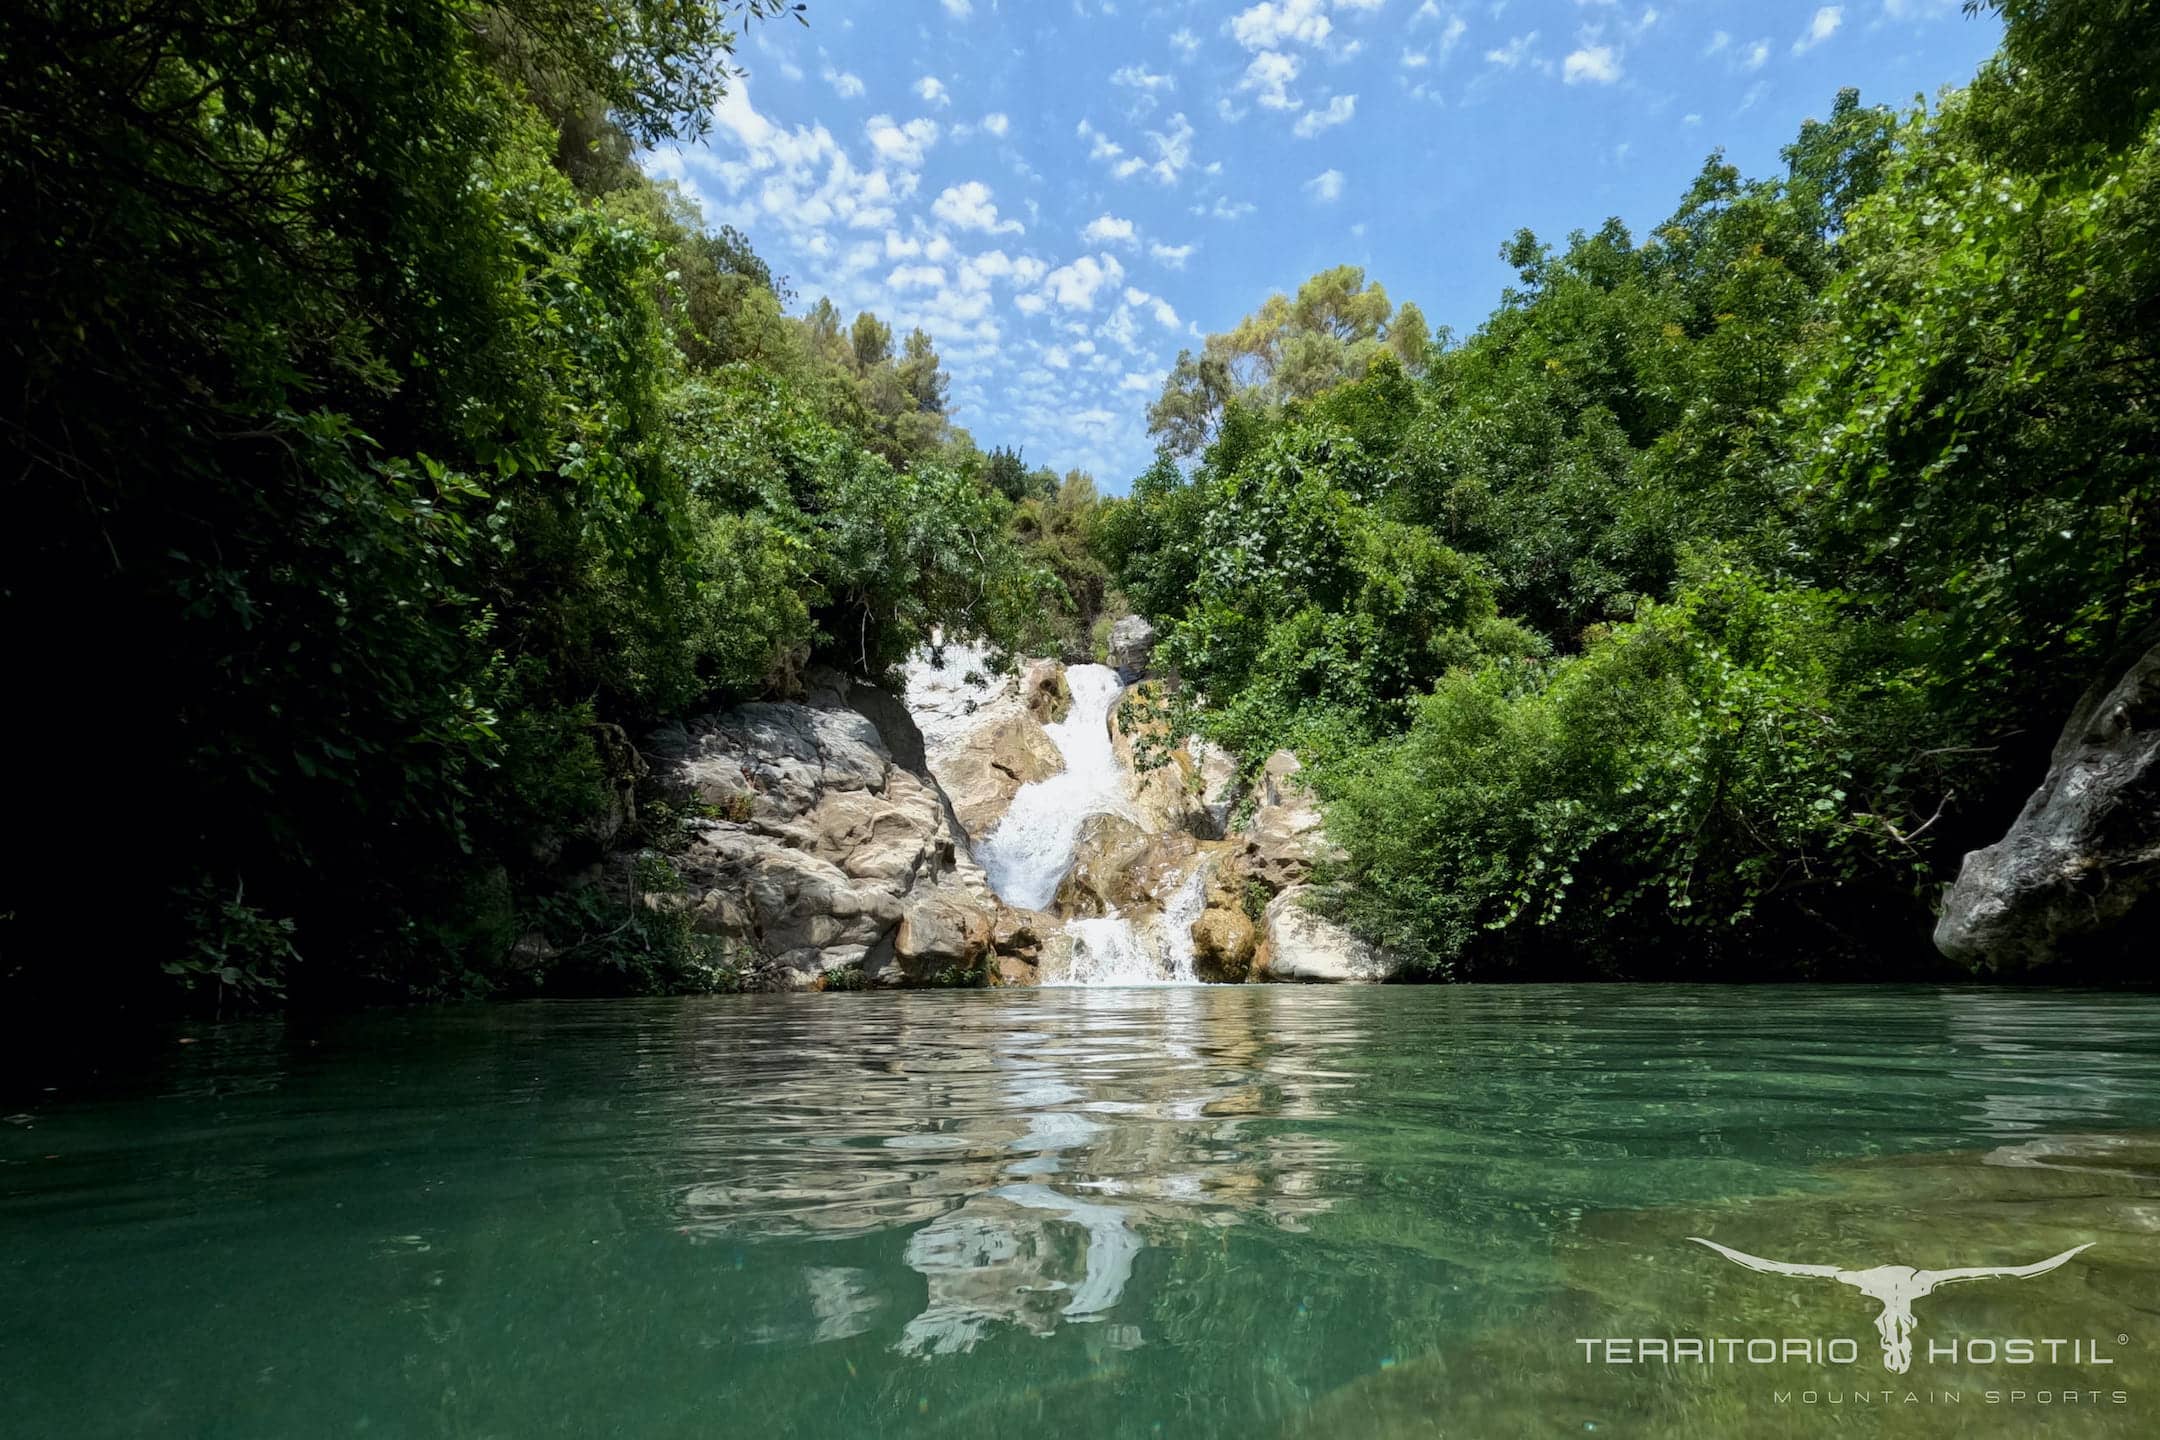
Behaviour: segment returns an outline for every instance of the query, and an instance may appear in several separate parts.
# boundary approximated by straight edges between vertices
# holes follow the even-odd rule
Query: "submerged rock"
[[[2160,643],[2152,643],[2122,674],[2101,680],[2082,698],[2053,750],[2049,771],[2001,842],[1966,855],[1958,878],[1946,895],[1934,942],[1951,959],[1996,970],[2029,969],[2081,958],[2107,964],[2131,960],[2133,946],[2151,947],[2150,925],[2160,884]]]
[[[1312,887],[1298,884],[1279,893],[1265,911],[1266,942],[1262,976],[1267,980],[1329,983],[1381,981],[1390,978],[1396,968],[1387,956],[1339,925],[1305,908]]]

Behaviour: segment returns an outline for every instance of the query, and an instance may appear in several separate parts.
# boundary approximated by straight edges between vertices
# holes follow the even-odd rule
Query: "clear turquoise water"
[[[1989,990],[1631,987],[1347,989],[1239,988],[820,996],[501,1006],[361,1017],[305,1034],[264,1023],[180,1031],[157,1068],[121,1095],[49,1097],[0,1127],[0,1433],[27,1436],[1146,1436],[1857,1433],[2160,1434],[2160,1393],[2143,1403],[2160,1314],[2160,998]],[[1586,1366],[1569,1342],[1578,1333],[1853,1334],[1872,1363],[1873,1309],[1850,1294],[1762,1281],[1684,1242],[1702,1233],[1817,1258],[1938,1265],[2029,1261],[2092,1240],[2092,1253],[2047,1279],[1962,1287],[1925,1303],[1926,1334],[2072,1323],[2123,1341],[2101,1383],[2136,1394],[2077,1412],[1971,1404],[1952,1412],[1799,1415],[1770,1405],[1765,1375],[1670,1376]]]

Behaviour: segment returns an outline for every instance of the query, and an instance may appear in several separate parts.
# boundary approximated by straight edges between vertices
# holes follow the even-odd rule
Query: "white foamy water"
[[[1135,816],[1124,789],[1125,772],[1113,752],[1108,727],[1109,713],[1123,687],[1117,672],[1105,665],[1074,665],[1064,672],[1073,701],[1065,721],[1044,727],[1066,763],[1063,773],[1021,787],[998,826],[974,850],[998,896],[1009,904],[1037,910],[1048,907],[1072,864],[1081,829],[1086,819],[1099,814]]]
[[[1046,976],[1044,983],[1055,986],[1117,986],[1197,983],[1191,928],[1205,907],[1206,865],[1196,867],[1157,915],[1143,926],[1118,915],[1069,920],[1063,930],[1074,944],[1061,974]]]

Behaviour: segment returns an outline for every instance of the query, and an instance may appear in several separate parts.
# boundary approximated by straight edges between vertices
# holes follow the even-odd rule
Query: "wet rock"
[[[1312,894],[1310,886],[1296,885],[1278,894],[1265,910],[1265,976],[1266,980],[1326,983],[1382,981],[1390,977],[1395,967],[1385,955],[1340,926],[1306,908],[1305,902]]]
[[[2160,636],[2147,635],[2144,650],[2127,668],[2095,685],[2082,698],[2055,746],[2047,774],[2001,842],[1966,855],[1957,880],[1948,892],[1934,938],[1938,948],[1952,959],[1996,971],[2024,970],[2081,960],[2107,966],[2149,958],[2160,880],[2160,642]]]
[[[919,663],[910,666],[906,710],[919,720],[928,770],[949,798],[958,823],[970,838],[979,841],[995,829],[1022,785],[1054,776],[1063,769],[1063,759],[1043,725],[1060,719],[1072,703],[1062,666],[1053,661],[1032,661],[1017,675],[991,676],[981,653],[952,646],[942,667]]]
[[[1021,698],[1028,712],[1040,725],[1061,723],[1070,712],[1073,700],[1062,663],[1054,660],[1041,659],[1028,662],[1022,669],[1019,687]]]
[[[1258,945],[1257,928],[1241,910],[1209,908],[1190,927],[1194,949],[1194,970],[1197,978],[1210,983],[1242,983],[1249,975]]]
[[[1101,915],[1126,907],[1145,895],[1139,866],[1154,846],[1155,838],[1142,825],[1123,815],[1098,814],[1083,823],[1075,849],[1073,865],[1058,890],[1054,904],[1059,914],[1070,917]]]
[[[1154,831],[1178,831],[1204,839],[1221,838],[1235,802],[1236,764],[1229,754],[1192,736],[1180,741],[1171,732],[1167,717],[1167,701],[1158,682],[1148,681],[1128,687],[1111,713],[1112,750],[1128,772],[1127,793],[1144,827]]]

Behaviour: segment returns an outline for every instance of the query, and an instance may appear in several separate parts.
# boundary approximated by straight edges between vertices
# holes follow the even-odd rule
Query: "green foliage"
[[[782,1],[432,4],[96,0],[11,6],[0,19],[0,247],[23,384],[10,431],[5,599],[25,674],[80,677],[42,703],[15,706],[19,755],[52,750],[32,714],[67,712],[66,743],[95,763],[30,765],[22,804],[59,820],[39,860],[10,874],[11,953],[38,954],[94,907],[110,924],[97,964],[12,966],[10,1002],[198,993],[314,1000],[468,994],[535,983],[513,946],[537,912],[559,953],[554,983],[589,988],[725,987],[738,969],[672,915],[564,888],[616,835],[637,762],[626,738],[665,716],[786,686],[813,660],[879,677],[934,629],[1010,642],[1041,629],[1052,582],[1005,535],[1007,502],[978,483],[982,457],[942,416],[945,381],[932,341],[864,316],[844,354],[829,306],[790,320],[784,287],[737,232],[709,230],[686,197],[637,174],[638,147],[703,125],[728,78],[735,23],[796,12]],[[127,814],[143,902],[112,906],[85,864]]]
[[[1556,249],[1521,231],[1501,251],[1520,279],[1477,333],[1414,364],[1298,364],[1300,309],[1282,296],[1174,373],[1153,417],[1170,448],[1097,525],[1097,549],[1183,679],[1183,721],[1253,761],[1286,743],[1310,763],[1348,858],[1325,879],[1333,910],[1436,975],[1603,974],[1868,971],[1881,954],[1923,954],[1932,898],[1965,850],[1995,839],[2033,783],[2072,700],[2155,606],[2160,144],[2152,69],[2160,22],[2142,5],[2001,0],[2008,39],[1969,91],[1904,118],[1844,93],[1786,149],[1783,176],[1750,182],[1713,154],[1671,218],[1639,241],[1615,220]],[[1380,313],[1339,270],[1309,282],[1348,344],[1372,346]],[[1189,475],[1174,459],[1207,444]]]
[[[1934,723],[1916,688],[1882,679],[1900,639],[1857,625],[1840,597],[1812,590],[1772,590],[1736,571],[1710,577],[1553,667],[1490,666],[1453,673],[1424,700],[1406,737],[1322,773],[1332,832],[1347,848],[1357,881],[1340,900],[1353,922],[1427,968],[1453,976],[1580,966],[1638,974],[1654,968],[1685,972],[1738,938],[1760,965],[1814,963],[1781,953],[1778,936],[1803,936],[1808,956],[1827,957],[1822,934],[1867,904],[1910,903],[1927,870],[1904,838],[1927,819],[1915,809],[1937,775],[1913,772]]]

